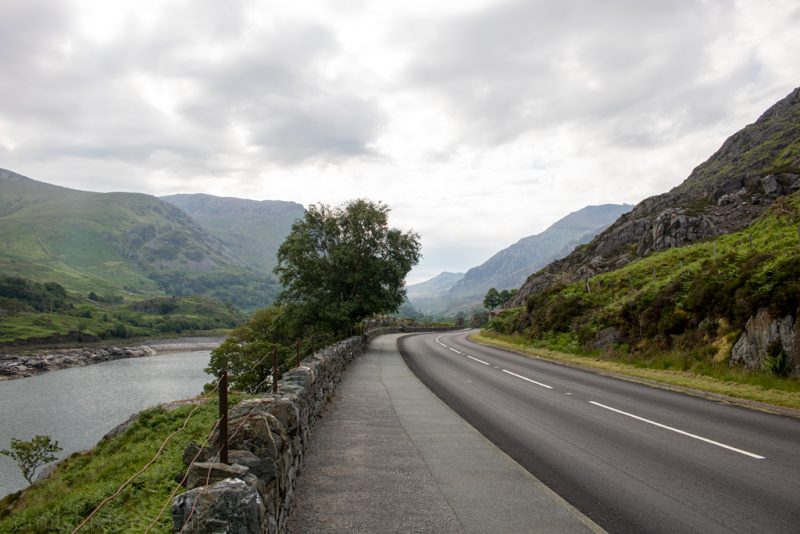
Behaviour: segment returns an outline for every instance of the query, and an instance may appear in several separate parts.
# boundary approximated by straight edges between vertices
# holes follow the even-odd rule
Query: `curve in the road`
[[[473,343],[467,339],[468,333],[413,335],[400,339],[400,350],[408,366],[435,394],[514,459],[584,513],[611,532],[800,532],[800,465],[796,459],[800,446],[800,421],[723,404],[605,376]]]

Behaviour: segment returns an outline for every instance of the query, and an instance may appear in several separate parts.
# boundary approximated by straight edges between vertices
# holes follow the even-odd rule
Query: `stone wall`
[[[219,463],[217,449],[202,449],[193,443],[187,446],[183,460],[188,465],[187,491],[174,499],[172,513],[175,532],[187,533],[228,532],[246,533],[255,532],[279,533],[284,532],[294,494],[295,482],[301,468],[312,427],[341,378],[348,363],[363,352],[372,339],[380,335],[405,331],[424,331],[416,328],[382,327],[370,331],[364,336],[352,337],[328,347],[303,360],[300,366],[284,374],[278,384],[278,393],[244,401],[231,409],[229,416],[229,465]]]

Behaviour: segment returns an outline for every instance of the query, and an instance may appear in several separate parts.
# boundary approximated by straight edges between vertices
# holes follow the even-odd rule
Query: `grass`
[[[153,337],[164,335],[213,330],[226,330],[241,324],[245,316],[230,306],[202,297],[185,297],[174,299],[163,297],[139,300],[126,304],[109,304],[94,302],[87,299],[72,297],[74,303],[72,308],[48,313],[32,312],[17,313],[0,317],[0,344],[27,342],[31,340],[44,343],[67,340],[83,342],[101,339],[125,339],[135,337]],[[168,311],[156,309],[136,309],[144,303],[162,301],[175,302],[175,308]]]
[[[241,309],[252,310],[273,302],[278,290],[277,283],[267,269],[254,271],[176,207],[147,195],[132,193],[93,193],[67,190],[46,184],[22,179],[0,182],[0,274],[44,282],[56,281],[72,292],[120,295],[129,298],[163,295],[205,295],[233,303]],[[269,228],[258,226],[260,232],[269,232]],[[253,264],[257,270],[262,264]]]
[[[148,462],[171,433],[179,429],[195,405],[186,405],[169,412],[159,407],[142,412],[133,425],[123,433],[100,443],[90,452],[76,453],[60,463],[50,476],[21,492],[7,496],[0,501],[0,533],[70,533],[102,501]],[[172,533],[170,494],[178,487],[175,477],[185,472],[182,456],[185,445],[191,441],[203,444],[216,420],[218,408],[215,398],[204,400],[184,429],[171,439],[155,462],[103,508],[81,532],[92,533],[140,533],[157,517],[164,504],[168,503],[165,512],[150,532]],[[232,395],[228,401],[233,405],[242,399],[242,395]]]
[[[797,405],[797,399],[766,398],[764,391],[796,393],[800,388],[800,381],[795,378],[782,378],[767,371],[770,361],[764,361],[765,371],[747,371],[727,365],[733,348],[749,319],[761,308],[767,308],[774,318],[796,317],[800,296],[800,245],[796,228],[800,219],[800,192],[777,200],[765,214],[743,230],[708,241],[662,251],[637,260],[619,269],[547,290],[529,297],[525,307],[502,311],[490,320],[489,327],[495,334],[516,335],[509,338],[514,344],[594,359],[600,353],[595,347],[605,345],[602,359],[628,368],[681,373],[669,380],[684,382],[691,376],[718,382],[695,387],[722,392],[734,384],[753,387],[748,398],[792,406]],[[773,368],[775,374],[784,374],[786,369]]]
[[[626,361],[619,359],[609,359],[594,355],[582,355],[554,350],[546,347],[544,343],[530,340],[519,335],[506,335],[488,331],[484,331],[469,337],[476,342],[510,350],[528,356],[541,358],[567,364],[681,387],[758,402],[800,410],[800,381],[789,379],[784,379],[765,373],[755,373],[729,368],[725,363],[709,364],[704,373],[681,370],[677,364],[664,362],[682,361],[681,353],[666,354],[648,361],[642,360]]]

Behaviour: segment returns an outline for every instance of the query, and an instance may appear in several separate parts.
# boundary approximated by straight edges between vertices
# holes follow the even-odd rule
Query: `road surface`
[[[407,336],[398,341],[408,367],[444,402],[545,484],[609,532],[737,532],[758,533],[800,532],[800,420],[758,412],[592,373],[472,343],[466,332]]]

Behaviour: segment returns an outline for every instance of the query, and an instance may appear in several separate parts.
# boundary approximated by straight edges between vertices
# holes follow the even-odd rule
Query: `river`
[[[8,448],[11,438],[29,439],[38,434],[49,434],[63,449],[59,454],[59,458],[93,447],[102,436],[136,412],[163,402],[193,397],[202,392],[202,386],[211,379],[203,370],[208,364],[210,352],[206,351],[167,353],[149,357],[116,360],[88,366],[53,371],[27,378],[0,382],[0,449]],[[0,455],[0,497],[23,488],[27,485],[16,464],[10,458]]]

